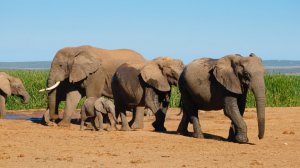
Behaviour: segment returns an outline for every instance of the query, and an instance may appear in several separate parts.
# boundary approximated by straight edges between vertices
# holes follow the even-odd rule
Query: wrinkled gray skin
[[[63,118],[58,125],[61,126],[70,126],[71,117],[77,106],[80,100],[83,96],[90,97],[98,97],[105,96],[109,98],[113,98],[111,87],[111,79],[118,66],[127,61],[144,61],[143,56],[131,50],[124,49],[116,50],[108,50],[97,48],[90,46],[82,46],[78,47],[70,47],[64,48],[58,51],[52,62],[47,84],[48,87],[53,86],[56,82],[60,81],[59,86],[48,92],[48,107],[50,116],[44,115],[45,121],[56,120],[58,119],[58,107],[61,101],[66,101]]]
[[[0,118],[4,118],[6,113],[5,112],[6,97],[13,95],[18,96],[22,98],[22,103],[26,104],[27,103],[29,102],[30,97],[24,86],[22,82],[19,78],[13,77],[3,72],[0,72]]]
[[[235,141],[241,143],[248,143],[247,132],[247,127],[243,117],[245,109],[246,99],[248,89],[252,90],[255,96],[258,122],[258,135],[259,139],[262,139],[264,135],[265,125],[265,95],[264,68],[261,59],[252,54],[248,57],[243,57],[239,55],[229,55],[217,60],[206,58],[198,59],[186,66],[181,75],[179,81],[179,87],[182,97],[182,102],[183,116],[177,131],[181,134],[188,134],[187,126],[190,121],[193,125],[194,131],[193,136],[199,138],[203,138],[203,136],[198,118],[198,109],[207,111],[212,110],[218,110],[223,109],[226,116],[232,121],[228,139],[231,141]]]
[[[122,64],[117,70],[113,78],[112,86],[116,111],[116,115],[121,114],[122,125],[121,130],[126,131],[133,129],[142,129],[144,126],[143,122],[144,112],[144,107],[148,108],[155,113],[156,121],[152,124],[156,131],[165,131],[166,129],[164,126],[165,117],[169,102],[170,93],[171,89],[171,85],[177,85],[179,76],[184,66],[181,60],[177,60],[167,57],[160,57],[151,61],[140,63],[134,63],[134,62]],[[133,120],[128,124],[126,117],[126,110],[133,109]]]
[[[80,129],[84,131],[84,125],[87,119],[91,117],[91,122],[94,130],[102,131],[104,129],[103,122],[103,118],[106,117],[109,119],[109,127],[106,127],[108,131],[117,129],[116,124],[117,122],[115,114],[115,107],[112,101],[104,98],[103,97],[99,98],[94,97],[90,97],[85,100],[84,104],[81,109],[81,125]],[[97,125],[99,126],[97,129]]]

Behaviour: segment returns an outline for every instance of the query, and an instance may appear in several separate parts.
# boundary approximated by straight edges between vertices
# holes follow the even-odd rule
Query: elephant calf
[[[29,102],[30,97],[24,86],[22,82],[19,78],[13,77],[3,72],[0,72],[0,118],[6,117],[5,116],[5,108],[6,100],[7,96],[14,95],[21,97],[23,99],[23,103],[25,104]]]
[[[94,130],[104,130],[103,123],[103,114],[104,116],[104,117],[108,117],[110,126],[106,128],[108,131],[112,130],[116,130],[116,124],[115,107],[112,101],[109,100],[102,97],[100,98],[92,97],[88,97],[85,101],[81,109],[81,125],[80,129],[84,131],[84,127],[85,121],[89,118],[90,118]],[[97,127],[98,124],[99,128],[99,129]]]

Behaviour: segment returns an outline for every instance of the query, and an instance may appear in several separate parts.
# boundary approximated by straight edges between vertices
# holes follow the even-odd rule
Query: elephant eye
[[[245,77],[245,78],[250,79],[251,75],[246,71],[243,72],[245,73],[243,73]]]

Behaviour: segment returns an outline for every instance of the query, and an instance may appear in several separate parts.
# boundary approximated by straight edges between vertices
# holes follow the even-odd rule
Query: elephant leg
[[[103,114],[102,116],[101,112],[95,112],[97,113],[97,117],[95,119],[97,118],[97,120],[99,127],[99,131],[103,131],[104,130],[103,121]]]
[[[243,95],[239,98],[238,99],[238,105],[241,116],[243,117],[243,116],[245,110],[246,102],[246,95],[247,94]],[[231,125],[229,130],[228,141],[235,141],[235,137],[237,133],[237,127],[233,124],[235,123],[231,122]]]
[[[183,115],[177,130],[177,133],[183,135],[187,136],[189,132],[188,131],[189,116],[188,115],[186,111],[183,111]]]
[[[95,116],[93,117],[91,117],[91,123],[93,132],[94,131],[101,131],[101,130],[97,128],[96,123],[96,118],[98,117]]]
[[[152,125],[155,129],[155,131],[160,132],[164,132],[166,131],[166,127],[165,129],[164,124],[166,115],[162,109],[160,109],[155,113],[155,117],[156,119],[152,124]]]
[[[109,119],[110,125],[107,129],[107,131],[117,130],[115,117],[114,117],[112,113],[108,112],[110,113],[107,114]]]
[[[85,129],[84,125],[85,121],[83,120],[81,120],[80,131],[83,131]]]
[[[136,118],[136,110],[137,110],[135,106],[132,110],[132,118],[129,122],[129,123],[130,128],[133,124]]]
[[[144,127],[144,108],[145,110],[144,106],[137,106],[135,109],[135,116],[133,124],[131,126],[132,129],[143,129]]]
[[[75,90],[76,91],[71,91],[67,94],[66,101],[65,110],[64,108],[64,113],[62,121],[60,121],[58,125],[64,127],[69,127],[70,125],[72,115],[76,110],[76,108],[81,98],[81,93],[80,95],[79,91]]]
[[[240,143],[246,143],[248,142],[247,133],[247,127],[245,121],[244,121],[238,106],[237,98],[233,97],[226,97],[225,100],[225,106],[224,111],[225,115],[231,119],[233,127],[232,125],[231,129],[232,133],[230,131],[230,133],[235,135],[234,140]],[[232,138],[231,136],[230,138]]]
[[[49,108],[47,108],[43,116],[43,117],[42,121],[47,125],[48,125],[53,122],[50,121],[50,115]]]
[[[163,105],[162,107],[161,105],[163,100],[162,99],[164,95],[158,95],[158,93],[151,88],[146,88],[145,93],[145,103],[146,107],[150,108],[155,114],[156,119],[152,124],[152,125],[155,129],[155,131],[162,132],[166,131],[166,129],[164,126],[165,119],[166,115],[166,109],[162,110]]]
[[[194,108],[193,109],[190,114],[190,121],[192,122],[193,126],[193,128],[194,132],[192,136],[196,138],[204,138],[204,136],[202,132],[200,122],[199,123],[198,110]]]
[[[5,96],[4,96],[0,94],[0,118],[4,118],[6,114],[5,107],[6,101]]]
[[[160,95],[159,98],[160,99],[159,102],[161,102],[160,105],[159,109],[155,114],[156,119],[155,122],[152,123],[152,125],[155,129],[155,131],[162,132],[166,131],[166,128],[164,126],[166,115],[168,109],[169,103],[169,95]]]
[[[181,107],[182,105],[181,111],[183,114],[182,118],[178,127],[177,132],[179,134],[188,136],[189,134],[188,129],[188,125],[190,121],[190,114],[197,112],[197,109],[189,99],[189,98],[186,94],[182,94],[181,101]],[[187,92],[182,92],[185,93]]]
[[[122,108],[117,107],[117,104],[116,106],[116,114],[120,114],[121,118],[122,125],[120,131],[130,131],[131,129],[129,126],[126,116],[126,109],[124,108],[120,109]]]

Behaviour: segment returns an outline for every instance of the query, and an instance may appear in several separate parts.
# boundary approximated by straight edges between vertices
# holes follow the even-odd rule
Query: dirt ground
[[[163,133],[154,132],[151,124],[153,120],[153,116],[145,117],[145,128],[142,130],[126,132],[116,131],[111,132],[79,131],[79,125],[72,124],[70,128],[51,127],[42,125],[34,119],[41,117],[41,113],[33,112],[16,112],[35,117],[30,120],[22,120],[0,119],[0,167],[87,167],[189,167],[268,167],[300,167],[300,107],[295,107],[291,108],[266,108],[266,125],[265,138],[260,141],[258,138],[256,114],[255,109],[247,109],[244,117],[248,127],[248,132],[249,144],[240,144],[224,141],[228,134],[230,122],[223,114],[222,111],[210,112],[200,112],[200,121],[207,139],[199,139],[177,135],[175,131],[180,121],[181,116],[177,116],[179,109],[170,109],[167,114],[166,127],[169,132]],[[193,130],[190,124],[189,131]]]

